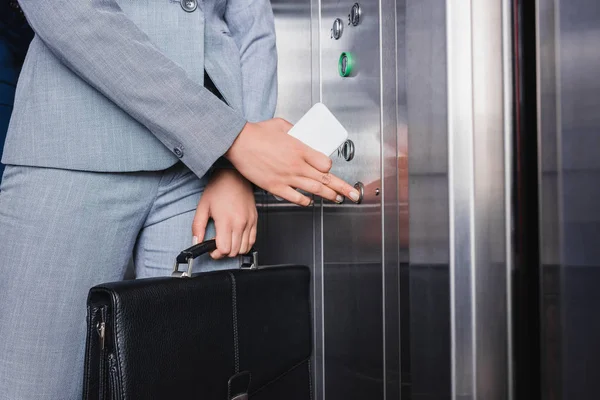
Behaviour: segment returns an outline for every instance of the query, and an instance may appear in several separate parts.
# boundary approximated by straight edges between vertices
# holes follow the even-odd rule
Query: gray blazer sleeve
[[[228,0],[225,18],[229,29],[240,50],[240,56],[242,71],[244,115],[249,122],[258,122],[273,118],[277,101],[277,62],[276,39],[272,7],[269,0]]]
[[[198,176],[204,175],[215,161],[227,151],[246,123],[245,119],[215,97],[202,86],[189,79],[184,71],[156,48],[149,39],[122,11],[114,0],[18,0],[33,30],[46,45],[65,65],[151,131],[162,143],[173,151]]]

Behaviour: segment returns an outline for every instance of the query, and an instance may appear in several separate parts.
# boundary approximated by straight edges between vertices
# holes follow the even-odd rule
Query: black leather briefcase
[[[177,258],[174,277],[142,279],[103,284],[90,289],[88,300],[88,322],[84,383],[84,399],[116,399],[139,400],[149,399],[238,400],[308,400],[312,397],[310,364],[311,350],[311,325],[309,297],[310,272],[305,266],[257,267],[255,256],[240,269],[202,273],[188,278],[188,272],[178,272],[179,264],[192,265],[193,259],[215,249],[215,241],[206,241],[183,251]]]

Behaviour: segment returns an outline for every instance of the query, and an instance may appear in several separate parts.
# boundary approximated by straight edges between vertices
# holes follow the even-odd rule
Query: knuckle
[[[318,195],[322,194],[324,187],[325,186],[321,183],[315,181],[311,183],[310,188],[310,192]]]
[[[331,178],[331,174],[327,173],[323,173],[321,177],[321,183],[324,185],[330,185],[332,180]]]
[[[289,161],[289,166],[292,171],[296,173],[297,173],[303,168],[304,164],[299,157],[295,157]]]
[[[217,248],[219,253],[221,253],[225,254],[230,252],[231,244],[222,239],[221,240],[217,239]]]
[[[242,218],[236,219],[232,225],[233,225],[234,230],[242,230],[246,227],[248,223],[248,219],[244,217],[245,218]]]

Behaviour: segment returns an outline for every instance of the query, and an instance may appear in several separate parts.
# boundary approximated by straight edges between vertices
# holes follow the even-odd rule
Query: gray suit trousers
[[[136,277],[164,276],[170,274],[177,253],[192,244],[191,223],[207,178],[200,179],[181,163],[166,170],[156,172],[100,173],[36,167],[7,166],[0,190],[0,339],[0,400],[81,399],[86,318],[86,298],[89,289],[96,284],[123,279],[132,254],[134,254]],[[207,258],[196,266],[204,270],[239,267],[239,259],[233,259],[217,262]],[[215,237],[212,224],[207,231],[207,237]]]

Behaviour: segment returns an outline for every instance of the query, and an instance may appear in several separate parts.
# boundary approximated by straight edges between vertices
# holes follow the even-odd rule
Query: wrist
[[[211,182],[218,180],[226,180],[243,183],[251,187],[251,183],[242,175],[238,171],[234,169],[228,168],[215,168],[212,173],[210,177]]]
[[[248,122],[246,122],[246,123],[230,147],[223,156],[226,159],[231,162],[234,156],[233,154],[235,153],[241,138],[244,136],[247,131],[251,127],[252,123]]]

